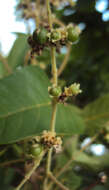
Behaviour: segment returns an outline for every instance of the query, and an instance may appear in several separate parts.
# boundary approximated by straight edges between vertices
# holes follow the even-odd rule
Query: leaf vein
[[[105,114],[101,114],[87,118],[86,117],[85,122],[88,122],[90,120],[95,120],[100,118],[100,117],[104,118],[102,117],[108,117],[109,115],[109,113],[103,113]]]
[[[6,118],[10,116],[14,115],[18,113],[30,110],[37,108],[43,107],[47,106],[51,104],[49,101],[48,103],[44,103],[35,105],[27,106],[29,107],[24,107],[20,109],[15,111],[16,112],[9,112],[6,114],[0,116],[0,118]]]

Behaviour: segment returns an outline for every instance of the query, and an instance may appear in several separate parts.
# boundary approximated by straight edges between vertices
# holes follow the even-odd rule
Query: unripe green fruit
[[[30,153],[34,156],[36,157],[40,155],[43,150],[43,146],[39,145],[35,145],[37,146],[32,146],[30,150]]]
[[[68,41],[72,42],[76,42],[79,38],[80,30],[78,26],[71,26],[70,28],[69,26],[67,30],[68,34],[68,38],[67,36],[68,40]]]
[[[46,43],[47,41],[47,35],[48,31],[44,28],[40,28],[40,30],[38,33],[36,29],[33,33],[33,40],[42,45]]]
[[[54,87],[50,89],[49,92],[50,95],[55,97],[59,97],[61,95],[62,91],[60,87]]]

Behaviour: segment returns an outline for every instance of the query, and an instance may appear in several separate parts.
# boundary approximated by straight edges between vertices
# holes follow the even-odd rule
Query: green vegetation
[[[27,34],[16,33],[17,37],[11,50],[7,58],[0,54],[0,190],[7,190],[64,190],[108,190],[109,188],[109,90],[109,86],[108,82],[109,76],[109,58],[108,54],[109,38],[109,21],[105,22],[102,18],[102,14],[96,10],[96,6],[97,0],[78,0],[74,2],[71,0],[18,0],[16,7],[16,15],[19,20],[24,20],[28,27]],[[104,148],[101,156],[97,156],[95,151],[92,150],[92,145],[100,145]],[[34,21],[36,28],[32,29],[29,25],[30,18]],[[109,1],[107,1],[107,11],[109,8]],[[89,139],[87,144],[84,143]]]

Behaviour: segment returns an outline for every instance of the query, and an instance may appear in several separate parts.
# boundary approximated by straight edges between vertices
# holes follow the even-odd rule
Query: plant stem
[[[46,174],[48,175],[50,171],[51,165],[51,160],[52,152],[52,148],[50,148],[50,151],[49,149],[47,158],[46,169]]]
[[[56,60],[55,53],[55,47],[52,47],[51,50],[51,58],[52,70],[53,82],[53,86],[57,86],[57,79],[58,81],[57,74]],[[51,164],[52,150],[54,149],[50,148],[48,152],[47,158],[46,169],[46,177],[44,181],[43,188],[44,190],[48,189],[47,188],[48,175],[50,172]],[[52,101],[52,114],[50,126],[50,131],[55,132],[56,115],[57,109],[57,102],[53,100]],[[52,21],[51,16],[52,18],[51,12],[49,0],[46,0],[46,4],[48,15],[48,20],[50,28],[51,30],[52,28]]]
[[[47,177],[50,171],[51,165],[52,150],[54,149],[50,148],[48,152],[47,158],[46,169],[46,177],[44,183],[44,190],[46,190],[47,180],[48,177]],[[50,129],[53,133],[55,130],[55,126],[56,116],[57,106],[56,102],[54,102],[52,108],[53,106],[52,111],[52,115],[51,120]]]
[[[51,17],[52,17],[50,5],[49,0],[46,0],[46,5],[48,17],[48,20],[49,24],[51,30],[52,28],[52,21]]]
[[[57,86],[57,71],[56,62],[55,51],[55,47],[52,47],[51,50],[51,57],[52,69],[53,81],[53,85],[56,86]],[[48,16],[48,21],[50,29],[52,29],[52,16],[50,6],[49,0],[46,0],[46,5]]]
[[[37,10],[36,12],[36,16],[35,21],[36,19],[36,25],[38,29],[39,27],[40,19],[37,13]],[[36,0],[36,3],[37,7],[36,7],[38,11],[40,8],[40,0]]]
[[[4,167],[9,165],[21,162],[24,162],[26,160],[22,159],[18,159],[16,160],[12,160],[1,163],[0,162],[0,167]]]
[[[51,59],[52,65],[52,69],[53,81],[53,85],[56,86],[57,86],[57,73],[56,60],[55,53],[55,49],[53,46],[51,49],[51,55],[52,61]]]
[[[25,177],[21,182],[15,189],[16,190],[20,190],[23,185],[28,181],[26,180],[30,180],[29,179],[33,173],[39,165],[41,161],[43,156],[44,156],[45,152],[43,151],[39,157],[34,161],[34,165],[32,169],[25,175]]]
[[[55,128],[56,118],[57,107],[57,103],[56,102],[52,102],[52,113],[50,126],[50,130],[53,132],[55,132]]]

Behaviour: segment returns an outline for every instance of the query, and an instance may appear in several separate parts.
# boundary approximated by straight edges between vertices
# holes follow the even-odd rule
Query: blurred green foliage
[[[102,18],[102,13],[98,12],[95,7],[95,6],[98,1],[94,0],[78,0],[75,7],[73,8],[73,12],[70,11],[72,7],[68,6],[63,7],[63,9],[56,11],[56,13],[62,21],[66,23],[67,24],[71,22],[71,23],[75,23],[80,25],[80,27],[83,27],[83,31],[80,38],[79,42],[73,46],[71,52],[70,57],[68,62],[68,66],[63,73],[61,77],[61,78],[66,80],[68,84],[69,83],[73,81],[79,81],[82,87],[83,91],[80,98],[80,105],[83,106],[93,100],[108,92],[109,92],[109,87],[108,83],[109,77],[109,52],[108,54],[109,46],[109,21],[105,22]],[[65,15],[65,11],[69,12],[68,16]]]
[[[58,9],[57,9],[51,5],[53,13],[65,24],[74,23],[79,25],[82,30],[82,34],[80,36],[79,42],[72,46],[67,66],[59,79],[59,83],[62,87],[67,86],[74,82],[79,82],[83,91],[79,96],[70,100],[69,102],[77,106],[70,105],[70,106],[59,105],[56,124],[56,130],[61,134],[68,133],[73,134],[73,138],[65,137],[63,140],[63,153],[53,157],[53,167],[52,169],[55,174],[73,157],[73,161],[68,170],[58,179],[71,190],[105,190],[109,189],[109,155],[108,151],[109,145],[109,133],[109,125],[108,121],[109,115],[109,64],[109,21],[104,21],[101,13],[96,9],[96,4],[100,0],[77,0],[76,5],[72,8],[68,3]],[[47,88],[49,84],[47,77],[42,69],[44,69],[50,80],[51,76],[50,53],[48,48],[45,48],[41,56],[36,56],[34,64],[36,67],[30,65],[31,62],[30,57],[26,57],[29,49],[27,42],[28,34],[17,33],[17,38],[7,58],[7,62],[13,71],[13,75],[5,78],[9,74],[3,63],[3,60],[0,60],[0,103],[1,107],[0,118],[0,126],[2,130],[0,132],[0,139],[1,144],[7,144],[11,142],[20,140],[34,134],[42,132],[45,128],[48,129],[51,111],[50,104],[40,108],[39,104],[49,103],[50,100],[48,96]],[[13,172],[17,171],[19,174],[19,167],[22,174],[22,165],[18,164],[15,168],[3,169],[0,170],[0,184],[1,190],[12,190],[12,185],[16,187],[17,179],[21,179]],[[90,137],[98,133],[100,133],[95,142],[102,144],[106,149],[104,155],[100,156],[96,156],[93,151],[91,152],[90,147],[78,155],[81,145],[87,137]],[[0,161],[11,160],[11,156],[15,159],[11,149],[11,144],[5,155],[5,150],[7,150],[7,145],[1,145],[0,150]],[[62,47],[61,53],[56,53],[57,65],[59,68],[63,61],[66,53],[66,47]],[[32,185],[28,182],[22,190],[27,189],[25,190],[33,189],[34,183]],[[101,172],[105,172],[102,174],[107,177],[106,181],[104,183],[102,180]],[[53,190],[58,190],[59,188],[55,185],[53,185]],[[107,7],[105,11],[109,9],[109,1],[107,0]],[[40,184],[38,187],[42,185],[43,178]],[[42,162],[41,170],[44,166]],[[17,15],[21,16],[21,12]],[[75,107],[78,106],[83,109]],[[19,97],[23,97],[20,100]],[[21,2],[21,0],[16,2]]]

